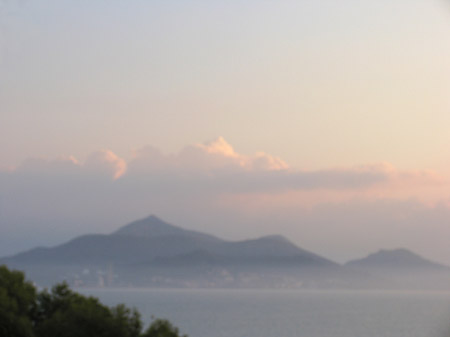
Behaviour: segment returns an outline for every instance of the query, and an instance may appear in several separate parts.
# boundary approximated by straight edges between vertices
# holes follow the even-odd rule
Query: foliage
[[[143,335],[142,337],[187,337],[186,335],[180,336],[179,333],[178,328],[174,327],[169,321],[161,319],[156,319],[147,330]]]
[[[30,282],[26,282],[23,273],[16,271],[10,271],[4,266],[0,266],[0,336],[6,336],[29,337],[33,336],[32,322],[30,318],[33,314],[36,296],[36,291],[34,287]]]
[[[188,337],[179,335],[178,329],[166,320],[155,320],[142,335],[142,324],[139,313],[134,309],[129,309],[123,303],[111,308],[102,304],[97,298],[84,296],[72,291],[66,283],[59,284],[53,287],[50,292],[46,290],[38,293],[33,285],[25,280],[24,274],[18,271],[10,271],[6,266],[0,266],[0,336],[15,337],[77,337],[81,336],[88,337]]]
[[[101,304],[96,298],[83,296],[70,290],[67,284],[59,284],[52,289],[51,293],[44,291],[38,295],[38,310],[36,320],[36,337],[78,337],[76,336],[96,337],[108,336],[115,337],[138,337],[140,334],[141,326],[139,316],[136,311],[132,311],[122,305],[111,309]]]

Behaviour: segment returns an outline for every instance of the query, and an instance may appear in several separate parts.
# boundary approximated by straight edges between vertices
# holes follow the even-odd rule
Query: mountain
[[[221,240],[214,236],[196,231],[188,230],[172,225],[164,221],[153,215],[150,215],[149,217],[135,221],[120,228],[111,234],[113,236],[126,236],[146,238],[153,238],[171,235],[179,235],[187,237],[210,240]]]
[[[357,268],[362,268],[372,270],[390,270],[395,272],[410,271],[429,271],[429,272],[450,270],[448,267],[426,259],[404,248],[388,250],[379,250],[378,252],[370,254],[365,258],[353,260],[346,263],[347,266]]]
[[[41,247],[0,259],[0,264],[25,271],[30,279],[42,286],[47,286],[64,280],[76,286],[193,287],[246,288],[355,288],[450,289],[450,268],[428,260],[406,249],[381,250],[362,259],[350,261],[343,266],[312,252],[301,248],[282,236],[274,235],[240,241],[227,241],[209,234],[182,228],[168,223],[153,215],[126,225],[109,234],[91,234],[80,236],[55,247]]]
[[[19,264],[62,265],[103,265],[112,263],[121,265],[122,264],[149,262],[154,258],[160,256],[173,256],[199,249],[210,249],[225,242],[220,239],[210,235],[184,229],[171,225],[152,215],[146,218],[131,223],[120,228],[116,231],[108,235],[98,234],[92,234],[76,237],[68,242],[55,247],[47,248],[40,247],[13,256],[6,259],[9,263]]]
[[[351,270],[369,273],[374,281],[374,285],[379,288],[425,289],[444,289],[448,291],[450,283],[450,267],[426,259],[415,253],[403,248],[399,249],[383,250],[370,254],[364,258],[350,261],[344,265]]]
[[[223,240],[214,236],[200,232],[188,230],[169,224],[153,215],[123,226],[109,235],[93,234],[81,236],[59,246],[48,248],[41,247],[6,258],[0,259],[0,263],[24,270],[36,281],[43,284],[48,284],[58,280],[67,279],[77,284],[94,284],[154,286],[249,286],[277,286],[289,279],[297,284],[313,283],[318,285],[323,280],[316,280],[317,275],[326,275],[327,279],[336,279],[336,273],[341,273],[341,267],[334,262],[296,246],[286,238],[277,235],[236,242]],[[253,280],[253,284],[242,282],[249,278]]]

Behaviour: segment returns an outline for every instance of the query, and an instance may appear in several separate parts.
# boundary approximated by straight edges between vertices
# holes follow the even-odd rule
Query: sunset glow
[[[88,232],[109,233],[119,224],[152,214],[187,227],[235,239],[268,234],[284,234],[301,246],[312,247],[320,254],[341,261],[381,248],[407,247],[438,261],[450,263],[450,197],[450,7],[445,0],[317,1],[248,2],[152,1],[99,1],[91,2],[46,0],[42,1],[0,1],[0,256],[39,246],[53,245]]]

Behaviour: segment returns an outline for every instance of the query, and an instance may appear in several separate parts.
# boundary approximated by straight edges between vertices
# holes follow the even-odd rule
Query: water
[[[152,316],[168,319],[190,337],[445,337],[450,337],[450,293],[426,292],[382,292],[309,291],[287,290],[195,290],[121,289],[117,290],[103,289],[88,290],[84,288],[81,292],[99,297],[103,303],[110,305],[121,303],[137,308],[141,312],[143,321],[150,323]]]

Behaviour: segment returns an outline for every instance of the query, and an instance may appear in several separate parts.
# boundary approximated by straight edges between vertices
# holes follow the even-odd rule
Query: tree
[[[35,329],[37,337],[76,337],[80,336],[91,337],[139,337],[142,327],[139,314],[136,310],[131,310],[123,305],[119,305],[113,308],[109,308],[101,303],[96,298],[83,296],[70,290],[67,284],[63,283],[53,287],[51,293],[44,291],[38,295],[37,302],[36,328]]]
[[[134,309],[129,309],[123,303],[111,308],[102,304],[97,298],[84,296],[71,290],[66,283],[59,284],[53,287],[50,292],[45,290],[37,294],[36,288],[31,283],[26,281],[23,273],[18,271],[11,271],[5,266],[0,266],[0,336],[11,337],[141,337],[188,337],[179,335],[178,329],[168,321],[158,319],[153,322],[143,335],[141,334],[142,326],[139,312]]]
[[[112,313],[114,318],[115,324],[115,330],[119,332],[120,336],[127,337],[136,337],[141,335],[142,325],[139,312],[135,309],[128,309],[124,304],[120,304],[112,308]]]
[[[33,327],[31,318],[35,309],[36,291],[35,287],[29,282],[25,282],[25,277],[23,273],[18,271],[11,271],[5,266],[0,266],[0,336],[29,337],[33,337]]]
[[[179,332],[178,328],[174,327],[169,321],[162,319],[156,319],[150,326],[142,336],[143,337],[187,337],[187,335],[180,335]]]

